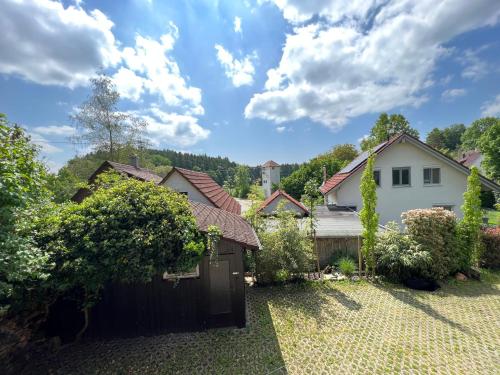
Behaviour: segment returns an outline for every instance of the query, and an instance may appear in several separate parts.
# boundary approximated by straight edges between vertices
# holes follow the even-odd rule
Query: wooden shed
[[[171,332],[194,331],[208,328],[232,326],[243,327],[246,323],[246,307],[243,260],[244,251],[248,249],[255,250],[259,248],[259,241],[254,231],[246,221],[236,214],[197,202],[190,202],[200,230],[206,232],[209,225],[217,225],[223,233],[218,249],[218,256],[211,260],[207,254],[192,272],[178,275],[160,274],[147,284],[111,284],[106,287],[99,302],[92,308],[86,337],[130,337],[144,335],[153,335]],[[75,328],[75,320],[82,319],[80,314],[73,306],[73,311],[63,304],[52,310],[48,328],[50,335],[68,336],[70,330]]]

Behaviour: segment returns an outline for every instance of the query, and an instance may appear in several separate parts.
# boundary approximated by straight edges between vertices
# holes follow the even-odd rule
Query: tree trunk
[[[84,324],[82,328],[77,334],[75,339],[76,341],[80,341],[83,335],[87,329],[89,324],[89,309],[90,308],[86,307],[81,311],[84,313]]]

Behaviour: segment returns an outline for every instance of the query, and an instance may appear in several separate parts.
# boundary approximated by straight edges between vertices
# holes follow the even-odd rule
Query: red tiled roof
[[[152,181],[158,184],[163,178],[159,176],[153,172],[145,168],[137,167],[131,165],[123,164],[111,161],[107,161],[104,163],[109,163],[112,167],[114,169],[119,172],[127,174],[130,177],[134,177],[141,180],[146,181]]]
[[[239,215],[241,212],[241,205],[232,197],[206,173],[194,171],[176,167],[174,167],[160,183],[164,183],[175,170],[179,173],[187,180],[204,196],[213,204],[217,207],[223,210],[234,213]]]
[[[263,210],[266,207],[271,204],[274,200],[280,196],[282,196],[303,210],[306,214],[310,214],[307,208],[300,202],[295,199],[285,192],[281,190],[277,190],[267,198],[261,205],[258,210],[259,211]]]
[[[258,249],[260,245],[258,238],[249,223],[245,221],[242,217],[235,213],[230,212],[198,202],[190,201],[193,214],[196,219],[197,225],[200,231],[205,232],[208,230],[208,226],[215,225],[221,229],[223,238],[232,241],[236,242],[248,248]]]
[[[280,165],[272,160],[270,160],[268,161],[261,166],[264,167],[277,167]]]
[[[320,191],[324,194],[326,193],[337,186],[348,177],[350,176],[352,172],[348,172],[350,173],[338,173],[333,176],[333,177],[326,181],[326,183],[320,187]]]

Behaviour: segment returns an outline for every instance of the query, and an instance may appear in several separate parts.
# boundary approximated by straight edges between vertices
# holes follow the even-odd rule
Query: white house
[[[373,150],[376,155],[374,175],[377,186],[377,211],[380,215],[380,223],[384,224],[391,220],[401,223],[401,213],[411,209],[420,208],[443,207],[455,212],[458,217],[462,217],[463,194],[466,190],[467,180],[470,170],[466,167],[436,150],[419,140],[407,134],[400,134],[377,146]],[[360,191],[360,179],[366,163],[368,152],[364,152],[322,185],[320,189],[325,198],[325,202],[330,205],[345,206],[358,211],[362,208],[362,201]],[[499,186],[494,182],[480,175],[484,190],[500,190]]]
[[[307,216],[309,213],[308,209],[300,202],[295,199],[282,190],[277,190],[267,198],[261,205],[257,211],[265,215],[270,215],[275,214],[280,203],[284,200],[284,207],[286,210],[293,211],[296,216],[301,217]]]
[[[176,191],[187,195],[190,201],[198,202],[237,214],[241,214],[241,205],[232,197],[206,173],[194,171],[176,167],[173,167],[171,171],[163,178],[159,185],[167,186]]]
[[[262,187],[264,191],[266,198],[271,197],[273,184],[278,185],[280,182],[280,165],[273,161],[269,160],[261,166],[262,174]]]

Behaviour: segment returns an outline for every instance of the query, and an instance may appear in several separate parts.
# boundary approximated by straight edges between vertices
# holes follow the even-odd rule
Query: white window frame
[[[424,166],[422,170],[423,184],[425,186],[439,186],[441,185],[442,177],[442,168],[439,166]],[[436,182],[432,182],[433,173],[432,172],[433,169],[438,169],[439,171],[439,182],[435,183]],[[425,171],[426,169],[430,169],[431,170],[430,175],[430,181],[428,184],[425,180]]]
[[[181,279],[194,278],[198,278],[199,276],[199,265],[198,265],[192,270],[187,272],[175,273],[169,274],[171,273],[165,272],[164,271],[163,278],[165,280]]]
[[[393,167],[391,171],[391,177],[392,187],[397,188],[411,187],[412,178],[411,177],[411,167],[409,166],[403,166],[401,167]],[[402,184],[402,172],[404,169],[408,169],[408,184]],[[394,181],[393,176],[394,170],[398,170],[400,179],[399,177],[400,184],[394,184]]]

